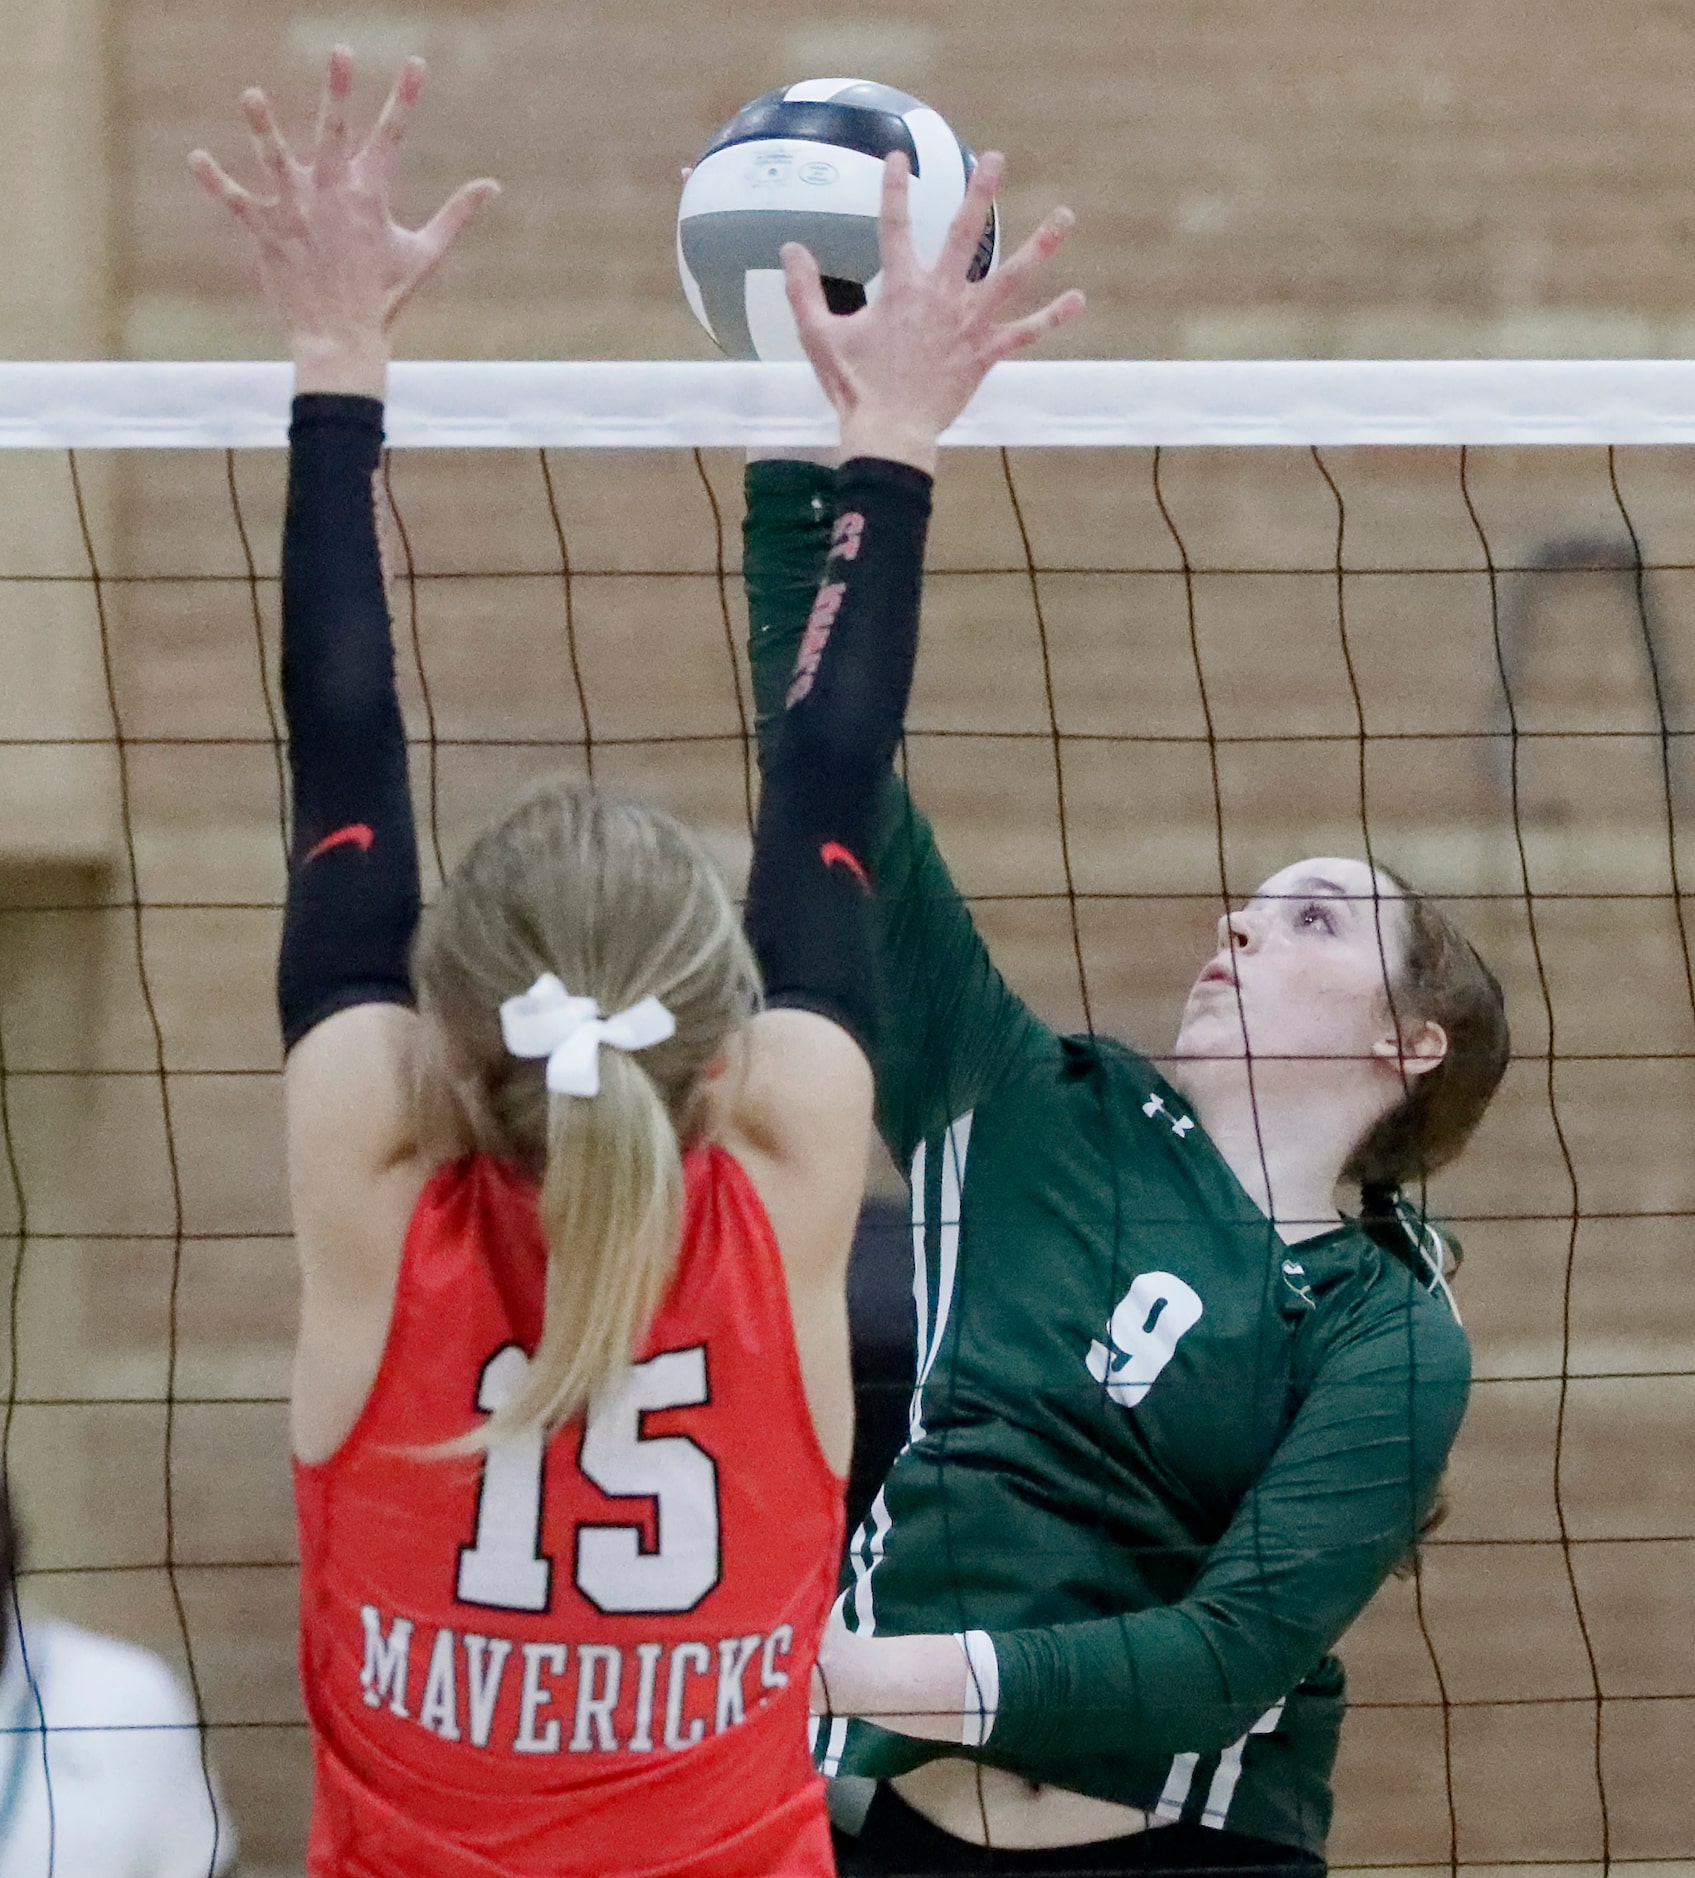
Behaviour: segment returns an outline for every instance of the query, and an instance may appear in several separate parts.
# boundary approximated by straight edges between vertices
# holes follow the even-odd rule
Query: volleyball
[[[884,158],[900,150],[911,166],[910,214],[913,246],[924,265],[935,265],[976,160],[939,113],[904,92],[871,81],[828,77],[794,84],[754,99],[714,135],[684,185],[677,224],[677,259],[684,292],[696,317],[723,352],[736,359],[799,359],[803,353],[784,289],[779,250],[790,240],[806,245],[818,261],[831,311],[849,313],[875,295],[879,268],[878,221]],[[992,209],[970,272],[979,279],[995,265],[999,221]]]

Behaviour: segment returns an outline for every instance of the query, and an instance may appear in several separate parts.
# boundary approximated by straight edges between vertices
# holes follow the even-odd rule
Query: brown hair
[[[448,1092],[460,1141],[517,1164],[541,1183],[540,1212],[549,1251],[543,1331],[522,1387],[487,1423],[451,1447],[473,1451],[523,1429],[556,1427],[620,1380],[676,1264],[682,1205],[681,1151],[698,1138],[705,1114],[703,1073],[760,1003],[758,970],[723,880],[700,841],[675,818],[651,806],[558,778],[536,786],[471,845],[422,919],[413,954],[414,981],[426,1026],[419,1087],[427,1135],[429,1103]],[[675,1017],[675,1035],[636,1054],[608,1047],[599,1052],[600,1093],[591,1098],[549,1094],[543,1061],[519,1059],[505,1049],[498,1010],[545,973],[555,973],[572,995],[593,997],[607,1016],[656,994]]]
[[[1511,1059],[1503,990],[1495,975],[1440,907],[1392,869],[1382,869],[1401,895],[1403,960],[1387,990],[1395,1020],[1401,1031],[1426,1021],[1442,1025],[1449,1043],[1443,1061],[1422,1075],[1407,1078],[1402,1101],[1380,1118],[1356,1146],[1344,1168],[1344,1177],[1359,1182],[1362,1199],[1360,1223],[1376,1242],[1405,1263],[1428,1286],[1414,1243],[1433,1230],[1438,1255],[1460,1256],[1457,1240],[1422,1221],[1422,1206],[1411,1225],[1400,1208],[1400,1187],[1429,1175],[1458,1156],[1476,1130]],[[1449,1510],[1445,1471],[1406,1556],[1394,1569],[1398,1577],[1416,1573],[1423,1543],[1446,1521]]]
[[[1437,1067],[1408,1080],[1403,1099],[1377,1121],[1354,1148],[1343,1170],[1344,1177],[1359,1183],[1369,1205],[1373,1196],[1426,1176],[1452,1161],[1462,1151],[1484,1114],[1509,1062],[1510,1044],[1503,992],[1495,975],[1434,900],[1418,892],[1393,870],[1381,869],[1401,893],[1403,960],[1388,989],[1397,1024],[1403,1029],[1428,1021],[1441,1025],[1448,1039],[1447,1053]]]

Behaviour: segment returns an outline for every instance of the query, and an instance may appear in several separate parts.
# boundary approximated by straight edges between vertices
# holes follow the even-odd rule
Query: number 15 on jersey
[[[622,1388],[589,1411],[578,1459],[579,1471],[606,1497],[648,1499],[654,1506],[658,1545],[648,1549],[641,1522],[580,1522],[576,1530],[574,1583],[596,1609],[607,1614],[673,1614],[693,1610],[719,1582],[722,1572],[717,1467],[711,1456],[687,1435],[645,1436],[643,1416],[666,1409],[703,1405],[710,1400],[705,1345],[665,1352],[631,1367]],[[484,1460],[473,1540],[460,1549],[456,1595],[461,1604],[540,1613],[550,1607],[554,1560],[542,1550],[547,1441],[539,1431],[491,1448]],[[507,1344],[493,1354],[481,1370],[476,1401],[480,1410],[491,1414],[513,1398],[527,1373],[528,1360],[520,1345]]]

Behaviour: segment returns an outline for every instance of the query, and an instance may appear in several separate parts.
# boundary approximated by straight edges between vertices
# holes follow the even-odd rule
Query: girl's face
[[[1220,920],[1218,951],[1199,974],[1185,1006],[1176,1045],[1179,1059],[1227,1058],[1376,1060],[1397,1074],[1394,1024],[1387,987],[1398,981],[1404,957],[1404,914],[1399,887],[1354,858],[1316,858],[1292,864],[1267,880],[1244,908]],[[1401,1012],[1404,1028],[1412,1013]]]

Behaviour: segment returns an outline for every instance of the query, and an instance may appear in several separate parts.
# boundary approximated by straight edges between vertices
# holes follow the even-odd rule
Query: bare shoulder
[[[719,1136],[746,1169],[766,1209],[783,1263],[796,1344],[814,1427],[828,1464],[845,1475],[851,1459],[853,1412],[845,1279],[864,1188],[872,1120],[873,1080],[869,1063],[854,1037],[828,1018],[798,1009],[778,1009],[760,1013],[748,1026],[746,1052],[730,1114]]]
[[[738,1122],[770,1152],[811,1154],[818,1144],[817,1136],[831,1125],[854,1119],[869,1127],[872,1097],[872,1072],[862,1048],[848,1031],[832,1020],[804,1009],[782,1008],[760,1012],[747,1026],[748,1052],[736,1111]]]
[[[295,1452],[306,1461],[320,1461],[337,1448],[362,1409],[385,1346],[408,1229],[431,1167],[418,1127],[419,1021],[414,1012],[398,1005],[368,1004],[338,1012],[315,1027],[291,1051],[285,1072],[289,1189],[302,1286],[292,1417]]]
[[[288,1055],[284,1081],[291,1199],[304,1262],[312,1264],[325,1232],[333,1240],[340,1222],[360,1217],[376,1186],[396,1171],[404,1174],[421,1156],[418,1116],[420,1022],[415,1012],[394,1004],[362,1004],[337,1013],[315,1026]]]
[[[367,1004],[336,1013],[314,1028],[291,1052],[284,1072],[291,1210],[307,1296],[324,1289],[352,1302],[375,1290],[387,1304],[413,1208],[443,1144],[425,1142],[420,1129],[422,1023],[414,1012],[396,1004]]]
[[[746,1057],[725,1140],[746,1166],[771,1216],[786,1263],[838,1269],[846,1260],[862,1195],[871,1129],[873,1086],[871,1068],[856,1039],[833,1021],[802,1009],[778,1009],[759,1013],[748,1026]]]

